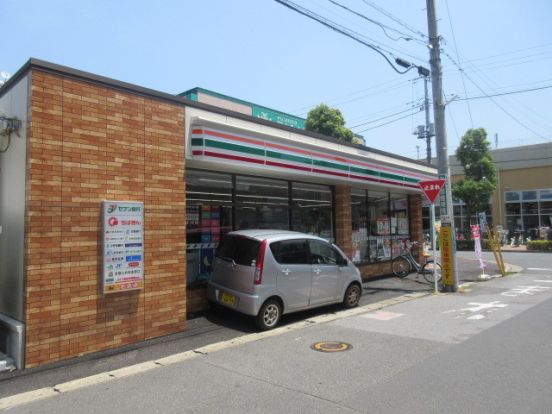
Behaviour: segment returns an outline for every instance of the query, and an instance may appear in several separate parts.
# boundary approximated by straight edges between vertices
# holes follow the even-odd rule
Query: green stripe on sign
[[[408,182],[417,183],[420,181],[419,179],[407,177],[404,177],[404,180]]]
[[[373,170],[365,169],[360,168],[351,166],[351,172],[354,172],[367,175],[375,176],[379,176],[379,174],[378,172]]]
[[[317,160],[313,160],[313,164],[317,166],[330,167],[328,168],[338,169],[346,171],[349,171],[349,167],[345,165],[333,163],[331,162]]]
[[[280,153],[272,151],[267,151],[267,156],[273,158],[300,163],[311,165],[312,164],[311,159],[303,157],[297,156],[292,155],[284,153]]]
[[[405,177],[398,175],[389,173],[381,172],[380,171],[380,175],[382,178],[386,178],[396,180],[401,180],[401,182],[404,178]]]
[[[264,149],[253,148],[245,146],[210,140],[209,138],[205,140],[207,146],[209,147],[223,149],[238,152],[263,156],[266,154]]]
[[[201,138],[192,138],[192,146],[203,146],[203,139]]]

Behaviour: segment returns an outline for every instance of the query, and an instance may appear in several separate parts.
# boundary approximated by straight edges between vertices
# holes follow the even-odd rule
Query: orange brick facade
[[[184,108],[174,104],[35,70],[31,74],[27,156],[26,267],[26,335],[25,364],[26,368],[116,347],[183,330],[186,322],[185,257],[185,179]],[[103,295],[101,280],[102,253],[101,234],[101,203],[103,199],[144,201],[144,219],[145,285],[144,290]]]

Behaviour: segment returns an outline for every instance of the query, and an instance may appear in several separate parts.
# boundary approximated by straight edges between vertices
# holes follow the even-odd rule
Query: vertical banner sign
[[[443,224],[440,231],[439,244],[440,244],[442,273],[442,284],[451,286],[454,285],[454,272],[453,249],[453,245],[452,228],[448,225]]]
[[[446,201],[447,195],[446,191],[447,191],[445,186],[443,186],[443,188],[440,194],[439,200],[440,212],[441,221],[444,222],[452,222],[451,217],[451,212],[448,211],[448,206]],[[442,174],[440,174],[438,179],[446,180],[446,175]]]
[[[471,230],[472,238],[474,241],[474,247],[476,256],[480,263],[480,269],[481,267],[483,273],[485,273],[487,267],[483,261],[482,256],[481,238],[480,227],[477,225],[471,225]]]
[[[111,293],[132,290],[142,289],[144,282],[144,258],[143,237],[144,207],[142,202],[112,201],[103,201],[102,205],[103,219],[103,293]]]

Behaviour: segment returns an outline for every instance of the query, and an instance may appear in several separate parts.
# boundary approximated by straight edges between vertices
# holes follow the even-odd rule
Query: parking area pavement
[[[0,373],[0,398],[14,394],[54,385],[75,379],[113,370],[140,363],[199,348],[203,346],[228,340],[255,332],[255,327],[250,317],[223,310],[210,311],[188,320],[186,330],[180,333],[159,338],[111,351],[107,351],[43,367],[18,371]],[[413,293],[423,293],[432,294],[433,286],[425,281],[421,275],[412,274],[403,279],[390,276],[365,281],[360,306],[374,304]],[[459,282],[477,280],[480,273],[479,262],[468,256],[458,255]],[[342,310],[341,306],[335,305],[284,316],[281,322],[284,326],[321,315],[335,313]],[[487,273],[499,273],[495,264],[489,263]]]

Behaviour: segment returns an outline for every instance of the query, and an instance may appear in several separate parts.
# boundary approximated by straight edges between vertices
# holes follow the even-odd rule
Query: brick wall
[[[32,71],[30,93],[26,232],[26,368],[38,365],[124,345],[184,329],[186,317],[185,262],[184,108],[112,89],[40,72]],[[144,205],[145,286],[143,290],[103,295],[101,281],[101,203],[103,199],[143,201]]]

